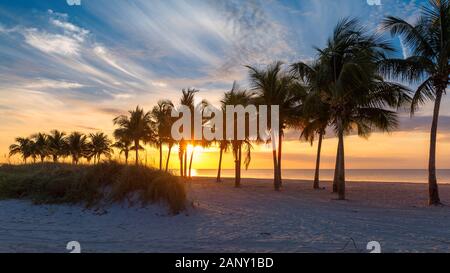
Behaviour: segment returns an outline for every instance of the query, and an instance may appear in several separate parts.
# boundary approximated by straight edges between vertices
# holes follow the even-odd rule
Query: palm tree
[[[21,154],[23,160],[26,165],[27,161],[27,157],[28,158],[33,155],[32,154],[32,146],[34,142],[31,140],[32,139],[19,137],[15,139],[16,143],[11,145],[9,148],[9,155],[12,156],[17,154]]]
[[[195,98],[195,94],[200,91],[192,88],[182,89],[182,96],[180,100],[180,105],[190,108],[191,118],[191,138],[188,140],[182,139],[178,142],[179,146],[180,171],[181,177],[188,177],[188,166],[187,161],[188,153],[188,149],[189,143],[192,147],[195,145],[193,140],[194,138],[194,112],[196,111]],[[192,149],[191,156],[191,161],[190,168],[192,165],[192,161],[194,149]]]
[[[94,163],[100,163],[101,156],[104,155],[109,158],[110,157],[112,152],[113,152],[111,148],[111,142],[108,138],[104,133],[94,133],[96,134],[91,133],[89,136],[90,140],[89,147],[89,153],[94,159]]]
[[[234,127],[234,135],[233,139],[229,140],[224,140],[220,142],[221,152],[219,162],[221,162],[222,157],[222,153],[227,147],[229,143],[232,149],[233,155],[235,162],[235,187],[240,187],[241,183],[241,176],[242,154],[242,149],[244,146],[245,154],[244,165],[247,170],[251,160],[251,154],[252,146],[247,133],[248,126],[249,120],[245,120],[246,132],[246,139],[242,140],[239,140],[237,134],[238,129],[237,128],[237,115],[235,115],[233,123]],[[223,98],[221,101],[222,109],[226,109],[228,105],[233,106],[242,105],[244,108],[253,102],[253,94],[245,90],[240,90],[235,81],[231,90],[231,91],[225,93]],[[226,110],[224,112],[224,116],[226,116]]]
[[[171,134],[172,120],[171,114],[173,106],[174,107],[173,103],[169,100],[160,100],[151,112],[155,129],[156,136],[155,143],[157,144],[159,151],[159,169],[162,170],[162,162],[163,158],[162,151],[163,144],[167,143],[169,146],[169,153],[167,162],[168,162],[170,155],[171,150],[173,143],[171,140]],[[166,162],[166,171],[168,166]]]
[[[344,135],[351,133],[355,127],[360,136],[367,137],[373,130],[390,131],[398,125],[397,113],[391,109],[398,108],[410,99],[407,89],[400,85],[384,81],[382,77],[377,74],[379,67],[379,60],[385,57],[385,52],[394,50],[385,42],[380,40],[377,36],[365,34],[367,32],[356,19],[344,19],[337,24],[332,37],[328,41],[326,49],[318,50],[318,66],[320,70],[320,89],[309,90],[317,93],[323,102],[329,105],[331,113],[331,122],[339,140],[337,158],[337,182],[339,199],[345,199],[345,166]]]
[[[320,86],[322,77],[327,76],[319,74],[326,71],[321,69],[319,61],[315,61],[312,65],[302,62],[295,63],[291,66],[291,70],[297,78],[303,82],[309,91],[309,94],[305,100],[301,125],[302,129],[301,138],[307,141],[310,141],[312,146],[317,134],[318,138],[318,143],[315,173],[313,185],[313,189],[320,189],[320,167],[322,144],[327,128],[331,121],[331,111],[329,104],[323,103],[319,95],[324,86]],[[335,187],[335,183],[333,183],[333,191],[337,192],[337,187]]]
[[[403,59],[388,59],[383,61],[382,72],[386,75],[392,78],[398,79],[412,83],[420,83],[412,100],[411,109],[411,115],[415,112],[419,106],[430,100],[434,100],[434,107],[430,138],[429,167],[429,205],[436,205],[441,204],[439,194],[436,173],[436,148],[438,124],[441,102],[442,98],[449,83],[450,66],[449,62],[450,52],[450,1],[446,0],[429,0],[428,5],[421,8],[421,14],[415,24],[411,24],[402,19],[389,16],[383,22],[383,27],[391,32],[392,36],[401,36],[403,43],[407,46],[410,51],[410,56]]]
[[[49,154],[48,147],[47,148],[48,140],[47,135],[43,133],[38,133],[33,135],[32,134],[32,139],[34,142],[37,154],[40,158],[41,163],[43,163],[45,159]]]
[[[132,142],[130,139],[124,138],[117,138],[116,136],[117,141],[111,146],[119,150],[119,155],[124,154],[125,158],[125,164],[128,165],[129,152],[135,148],[133,147],[132,146]]]
[[[47,137],[48,144],[47,144],[49,155],[51,155],[54,163],[58,162],[58,159],[62,156],[63,156],[67,155],[66,150],[67,145],[67,141],[65,136],[66,134],[57,130],[52,130],[48,136]]]
[[[85,155],[88,150],[88,143],[87,138],[85,135],[78,132],[72,132],[67,138],[67,144],[68,154],[70,154],[72,158],[72,163],[74,164],[78,164],[80,158],[81,158]]]
[[[318,137],[317,155],[316,162],[314,179],[313,186],[314,189],[320,189],[320,165],[321,159],[322,143],[326,133],[326,130],[331,120],[331,114],[329,105],[322,102],[319,97],[315,96],[305,102],[305,122],[303,125],[303,129],[301,134],[301,138],[311,142],[312,146],[316,136]]]
[[[281,70],[282,62],[277,62],[262,70],[249,66],[251,83],[254,91],[256,91],[257,96],[256,100],[257,104],[270,106],[275,105],[279,105],[279,128],[270,128],[272,139],[272,151],[274,166],[274,187],[276,191],[280,190],[282,183],[281,171],[282,167],[281,163],[282,157],[282,142],[285,130],[289,127],[298,126],[302,110],[302,101],[306,95],[306,90],[292,75],[285,73]]]
[[[137,106],[135,110],[129,111],[129,116],[122,115],[117,117],[113,120],[115,125],[119,125],[119,128],[115,130],[114,135],[119,136],[126,136],[133,141],[134,145],[135,155],[135,164],[138,165],[139,163],[139,155],[140,143],[142,140],[145,144],[150,143],[154,140],[154,133],[152,127],[151,113],[147,112],[145,113],[143,109]]]

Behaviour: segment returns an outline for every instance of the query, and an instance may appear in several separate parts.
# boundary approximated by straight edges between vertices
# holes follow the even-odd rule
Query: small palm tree
[[[163,157],[162,152],[163,144],[167,143],[169,146],[169,157],[173,143],[171,140],[171,134],[172,120],[171,113],[174,106],[170,100],[160,100],[151,112],[154,126],[155,136],[155,142],[158,147],[159,151],[159,169],[162,170],[162,165]],[[166,170],[167,168],[167,162],[166,164]]]
[[[45,159],[49,154],[48,143],[48,138],[46,134],[42,133],[37,133],[32,136],[32,141],[33,139],[36,148],[37,154],[40,158],[41,163],[43,163]]]
[[[35,143],[31,140],[32,139],[19,137],[15,139],[16,143],[11,145],[9,148],[9,155],[12,156],[20,153],[25,164],[27,163],[27,159],[32,156],[32,145]]]
[[[274,166],[274,186],[275,190],[280,190],[282,183],[281,171],[282,167],[281,163],[282,157],[282,142],[285,129],[290,127],[297,126],[301,117],[302,107],[302,101],[307,94],[306,90],[291,74],[285,73],[281,70],[282,62],[277,62],[264,69],[260,69],[248,66],[250,73],[250,78],[253,89],[256,93],[257,97],[255,101],[260,105],[266,105],[270,106],[279,105],[279,128],[269,128],[271,131],[272,151]]]
[[[92,132],[89,136],[90,140],[89,147],[89,153],[94,159],[94,164],[96,163],[100,163],[101,157],[103,155],[109,158],[113,152],[111,148],[111,142],[108,138],[104,133],[98,133],[92,134]]]
[[[388,59],[383,61],[382,71],[385,75],[398,79],[412,83],[420,83],[412,100],[411,109],[411,115],[415,112],[419,106],[430,100],[434,100],[434,107],[430,138],[429,169],[429,205],[436,205],[441,204],[439,194],[436,173],[436,150],[438,122],[442,98],[446,93],[446,89],[449,83],[450,69],[450,1],[446,0],[429,0],[427,5],[422,7],[420,16],[415,24],[411,24],[404,20],[396,17],[387,17],[383,22],[383,27],[391,32],[392,36],[401,36],[404,43],[411,51],[411,55],[404,59]]]
[[[135,155],[135,164],[138,165],[139,163],[139,156],[140,142],[149,143],[154,142],[154,135],[152,121],[150,112],[143,112],[145,111],[137,106],[135,110],[129,111],[129,116],[122,115],[117,117],[113,120],[115,125],[119,125],[119,128],[115,130],[114,135],[121,136],[126,136],[133,141],[134,145]]]
[[[124,138],[117,138],[116,136],[117,141],[111,146],[119,150],[119,155],[124,154],[125,158],[125,164],[128,165],[129,152],[135,148],[132,146],[132,142],[130,139]]]
[[[67,145],[66,134],[57,130],[52,130],[48,136],[47,135],[47,139],[48,143],[47,142],[48,152],[50,156],[52,156],[54,162],[56,163],[60,157],[68,155],[67,154]]]
[[[88,144],[87,137],[84,135],[78,132],[72,132],[67,138],[67,145],[68,153],[71,155],[73,164],[78,164],[80,158],[81,158],[85,155],[88,150]]]

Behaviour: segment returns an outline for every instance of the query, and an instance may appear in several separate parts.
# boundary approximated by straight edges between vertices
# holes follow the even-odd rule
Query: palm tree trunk
[[[129,150],[125,151],[125,164],[128,165],[128,160],[129,152],[128,151]]]
[[[179,151],[180,168],[180,177],[183,177],[183,169],[184,171],[183,164],[183,152],[181,151]]]
[[[168,172],[168,167],[170,159],[172,147],[172,144],[169,144],[169,147],[168,154],[166,162],[165,171]]]
[[[276,149],[273,149],[272,154],[273,158],[274,170],[274,188],[277,192],[278,191],[280,190],[280,186],[278,182],[278,168],[277,157],[277,153]]]
[[[162,142],[160,142],[159,145],[159,170],[162,170]]]
[[[223,152],[223,148],[220,148],[220,152],[219,161],[218,171],[217,175],[216,182],[220,182],[221,180],[221,168],[222,162]]]
[[[313,189],[320,189],[319,183],[320,169],[321,150],[322,146],[323,137],[323,133],[321,132],[319,135],[318,149],[317,152],[316,166],[315,173]]]
[[[338,190],[338,199],[341,200],[345,200],[346,196],[345,195],[346,191],[345,186],[345,162],[344,141],[344,133],[342,127],[342,121],[339,127],[339,151],[340,149],[339,156],[338,179],[338,184],[337,182]]]
[[[135,143],[135,165],[138,166],[139,164],[139,140],[135,140],[134,143],[135,141],[134,145]]]
[[[240,187],[241,185],[241,159],[242,155],[241,144],[239,144],[237,148],[236,154],[236,158],[235,175],[235,187]]]
[[[281,170],[282,152],[282,145],[283,137],[283,133],[280,129],[278,139],[279,137],[278,148],[278,182],[280,187],[282,187],[282,174]]]
[[[438,86],[437,90],[434,109],[433,116],[431,131],[430,143],[429,166],[429,205],[437,205],[441,204],[438,189],[436,170],[436,155],[437,137],[437,133],[439,117],[440,107],[443,94],[443,89]]]
[[[45,163],[44,162],[45,157],[43,156],[41,156],[41,163]]]
[[[187,148],[184,152],[184,165],[183,163],[184,167],[184,172],[183,176],[186,177],[187,177],[187,155],[188,157]]]
[[[332,191],[333,193],[337,193],[338,191],[338,183],[339,167],[340,151],[339,144],[337,150],[336,154],[336,158],[335,169],[333,183],[332,187]]]
[[[194,151],[195,149],[193,148],[191,153],[189,167],[189,178],[191,178],[192,164],[193,163]]]

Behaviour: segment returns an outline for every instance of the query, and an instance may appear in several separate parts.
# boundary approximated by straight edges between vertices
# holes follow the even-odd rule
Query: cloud
[[[24,85],[25,90],[26,89],[38,90],[57,89],[76,89],[84,87],[84,85],[75,82],[61,81],[54,80],[48,79],[36,79],[31,82]]]
[[[67,55],[69,56],[78,55],[80,50],[80,46],[79,41],[73,38],[58,34],[54,34],[43,32],[41,32],[36,29],[27,29],[24,35],[25,37],[25,42],[31,46],[46,53],[53,54]]]

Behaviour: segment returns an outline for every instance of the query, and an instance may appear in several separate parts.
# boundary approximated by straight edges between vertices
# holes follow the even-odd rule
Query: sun
[[[194,146],[191,144],[190,143],[187,147],[187,151],[189,154],[192,153],[193,150],[196,155],[197,155],[201,154],[204,150],[204,148],[200,146]]]

